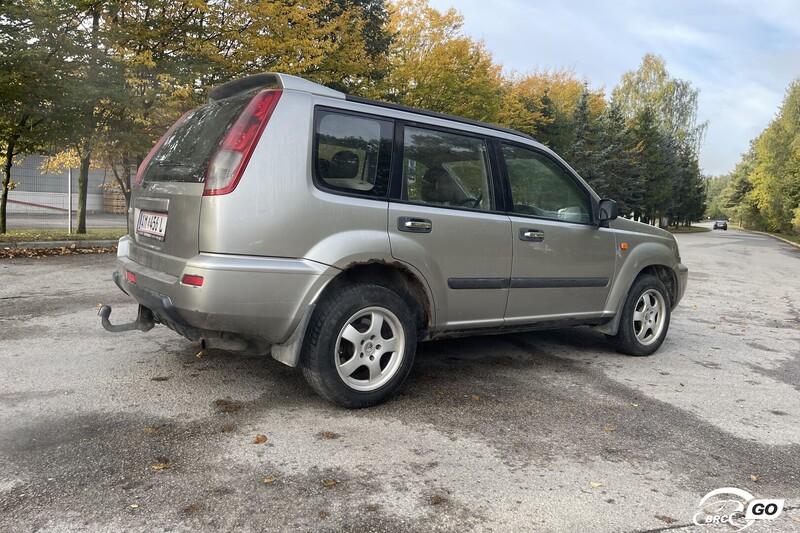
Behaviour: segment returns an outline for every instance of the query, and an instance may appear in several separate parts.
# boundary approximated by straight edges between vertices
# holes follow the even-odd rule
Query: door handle
[[[519,236],[520,240],[528,241],[533,242],[540,242],[544,240],[544,232],[537,229],[521,228],[519,231]]]
[[[432,229],[432,222],[428,219],[409,217],[398,217],[398,229],[403,232],[424,233],[431,233]]]

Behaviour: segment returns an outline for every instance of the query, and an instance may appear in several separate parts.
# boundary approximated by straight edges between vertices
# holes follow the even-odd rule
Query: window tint
[[[403,167],[403,199],[418,203],[488,210],[492,205],[486,142],[482,139],[413,127],[406,127],[404,134]]]
[[[512,211],[516,213],[561,220],[587,223],[591,221],[591,205],[589,196],[567,172],[553,160],[541,153],[515,146],[503,145],[502,150],[510,182],[513,205]]]
[[[322,111],[318,114],[314,155],[315,173],[319,184],[330,189],[377,197],[387,196],[392,142],[393,122],[366,117],[341,114],[326,111]]]

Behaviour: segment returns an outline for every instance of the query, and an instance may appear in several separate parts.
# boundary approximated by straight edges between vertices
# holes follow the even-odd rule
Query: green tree
[[[69,3],[59,1],[27,0],[4,1],[0,15],[0,131],[0,156],[2,160],[2,193],[0,197],[0,234],[7,231],[7,203],[9,192],[15,185],[11,180],[11,171],[16,155],[36,152],[50,142],[52,133],[51,121],[53,113],[59,111],[65,92],[64,80],[73,65],[67,60],[75,52],[75,45],[67,36],[80,23]]]
[[[597,158],[598,166],[595,180],[590,184],[601,196],[614,199],[618,204],[619,212],[629,217],[633,212],[641,212],[644,194],[641,177],[636,168],[635,158],[636,154],[636,142],[618,103],[612,99],[598,120]]]
[[[726,175],[706,178],[704,183],[705,187],[707,202],[706,216],[711,219],[721,219],[729,216],[724,203],[723,193],[729,184],[731,179],[731,174]]]
[[[674,141],[665,135],[659,128],[657,123],[656,114],[652,108],[646,107],[639,111],[632,123],[632,134],[636,144],[634,151],[634,163],[642,191],[642,201],[639,209],[634,211],[634,218],[647,222],[658,223],[661,217],[669,206],[669,196],[672,185],[671,180],[675,163],[675,150]]]
[[[590,92],[585,85],[573,112],[570,123],[571,127],[570,144],[568,148],[562,155],[575,170],[588,182],[593,186],[601,181],[598,137],[597,122],[591,115],[590,104]]]
[[[698,122],[698,104],[699,90],[693,89],[690,82],[671,77],[666,68],[666,62],[660,57],[646,53],[638,70],[626,72],[622,77],[620,83],[613,91],[613,98],[618,101],[626,117],[633,118],[643,109],[649,107],[654,111],[654,118],[659,128],[668,135],[672,137],[681,145],[685,144],[691,147],[696,153],[702,143],[707,126],[707,122]]]
[[[647,53],[638,69],[623,74],[620,83],[612,92],[613,99],[618,102],[623,114],[636,125],[633,129],[640,144],[636,159],[641,172],[643,191],[642,204],[644,219],[652,220],[665,216],[671,220],[681,219],[684,223],[692,219],[704,203],[704,190],[701,186],[702,178],[697,160],[707,124],[698,122],[698,90],[692,88],[690,82],[671,77],[662,58]]]

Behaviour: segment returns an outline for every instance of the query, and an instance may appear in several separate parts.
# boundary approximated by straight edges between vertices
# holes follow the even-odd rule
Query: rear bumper
[[[123,291],[154,312],[159,320],[189,339],[221,337],[223,333],[255,337],[271,344],[280,344],[287,340],[301,319],[305,311],[328,282],[339,270],[329,266],[302,259],[272,258],[202,253],[188,260],[179,276],[171,276],[136,262],[129,257],[130,238],[122,237],[118,251],[118,271],[114,273],[114,281]],[[203,283],[200,287],[185,285],[179,281],[187,274],[203,277]],[[136,274],[135,284],[128,280],[125,271]]]

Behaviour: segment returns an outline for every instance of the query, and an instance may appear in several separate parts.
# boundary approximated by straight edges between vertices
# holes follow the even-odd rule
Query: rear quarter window
[[[314,157],[314,175],[316,184],[321,188],[333,191],[371,197],[383,198],[387,196],[391,160],[393,121],[326,110],[318,110],[315,124]]]

